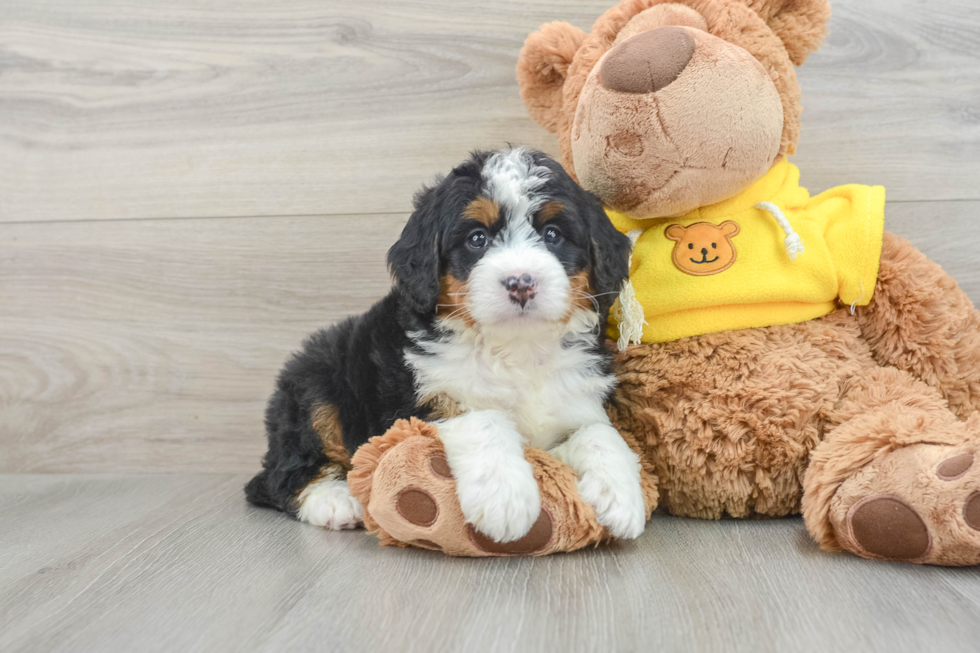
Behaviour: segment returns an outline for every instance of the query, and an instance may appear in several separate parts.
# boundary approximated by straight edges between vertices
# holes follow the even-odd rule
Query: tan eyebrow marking
[[[562,212],[565,208],[561,202],[557,201],[552,201],[543,205],[539,211],[538,215],[542,222],[546,222],[552,219]]]
[[[493,226],[499,219],[499,205],[493,200],[481,196],[471,201],[462,214],[466,218],[478,221],[489,227]]]

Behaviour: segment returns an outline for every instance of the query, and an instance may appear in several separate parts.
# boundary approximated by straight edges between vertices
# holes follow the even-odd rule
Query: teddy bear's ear
[[[798,66],[803,64],[809,54],[817,49],[826,34],[826,27],[831,11],[828,0],[742,0],[742,2],[757,12],[782,41],[793,63]]]
[[[586,36],[585,32],[565,22],[554,22],[543,25],[537,32],[530,35],[525,42],[518,59],[517,72],[521,96],[531,117],[551,132],[556,132],[562,106],[562,90],[569,66]]]

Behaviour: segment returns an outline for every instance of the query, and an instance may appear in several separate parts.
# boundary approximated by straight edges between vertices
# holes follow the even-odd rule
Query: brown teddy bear
[[[848,550],[864,557],[946,565],[980,564],[980,377],[980,315],[951,278],[903,239],[884,232],[884,188],[850,185],[810,197],[786,155],[794,153],[799,133],[800,89],[794,70],[822,40],[830,10],[826,0],[626,0],[597,19],[590,35],[566,23],[549,23],[527,38],[517,68],[522,96],[533,119],[557,135],[563,165],[580,183],[603,199],[613,223],[635,241],[629,283],[613,313],[611,337],[619,342],[618,389],[609,410],[614,423],[644,462],[646,501],[676,515],[706,518],[788,515],[802,511],[807,528],[825,550]],[[403,423],[357,453],[351,486],[366,509],[366,523],[394,543],[413,542],[465,556],[577,549],[604,537],[588,507],[578,501],[571,472],[539,452],[529,452],[547,504],[530,542],[511,552],[480,545],[455,511],[451,480],[417,469],[440,450],[431,425]],[[407,526],[397,504],[408,479],[439,501],[426,506],[433,523]]]

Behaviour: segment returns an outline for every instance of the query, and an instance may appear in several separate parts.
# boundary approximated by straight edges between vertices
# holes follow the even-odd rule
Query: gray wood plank
[[[454,560],[432,552],[381,548],[362,531],[327,532],[245,504],[240,493],[244,476],[95,477],[18,475],[0,477],[0,648],[6,651],[282,651],[523,651],[528,650],[615,651],[974,651],[980,632],[980,570],[911,567],[819,552],[798,520],[708,522],[656,516],[638,541],[539,559]]]
[[[0,221],[404,212],[418,183],[458,162],[469,149],[521,142],[555,152],[554,139],[528,119],[519,98],[513,69],[524,38],[546,20],[566,20],[586,29],[611,4],[606,1],[481,2],[376,0],[360,3],[321,0],[168,2],[166,9],[140,1],[6,0],[0,14]],[[980,124],[980,9],[973,0],[941,0],[924,7],[919,0],[837,0],[828,44],[801,69],[806,112],[798,162],[815,188],[847,183],[887,184],[893,200],[978,199]]]
[[[524,36],[543,22],[559,17],[589,22],[605,8],[603,1],[572,9],[562,2],[459,3],[447,0],[407,5],[397,0],[362,2],[288,0],[271,4],[254,0],[178,0],[161,7],[136,0],[106,4],[103,0],[63,1],[9,0],[0,7],[0,62],[6,69],[0,91],[0,221],[392,212],[405,211],[419,182],[456,164],[471,148],[500,146],[509,140],[545,146],[551,139],[527,118],[517,90],[513,67]]]
[[[919,0],[831,0],[833,15],[825,47],[812,56],[798,72],[803,91],[803,129],[796,161],[808,182],[821,189],[844,183],[885,184],[890,200],[977,199],[980,192],[980,159],[977,155],[980,136],[980,4],[972,0],[946,0],[924,3]]]
[[[0,224],[0,419],[0,472],[246,472],[254,469],[264,450],[262,414],[278,368],[308,333],[366,309],[390,287],[383,256],[404,223],[405,215],[334,217],[167,220]],[[980,272],[976,265],[980,236],[980,202],[889,203],[888,228],[906,236],[946,268],[980,304]]]
[[[885,225],[886,229],[907,239],[921,251],[938,263],[954,278],[976,306],[980,306],[980,270],[977,265],[980,260],[980,202],[904,202],[887,204]]]
[[[352,217],[133,221],[0,225],[0,470],[44,472],[157,471],[246,471],[254,468],[264,450],[262,416],[277,370],[311,331],[366,309],[387,292],[390,283],[384,262],[386,249],[396,240],[406,216],[359,216]]]

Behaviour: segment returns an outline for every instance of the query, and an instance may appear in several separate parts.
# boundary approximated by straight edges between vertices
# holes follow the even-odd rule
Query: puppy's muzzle
[[[524,308],[528,301],[534,298],[536,291],[536,280],[530,275],[525,273],[519,277],[515,276],[511,276],[502,282],[509,294],[510,300]]]

